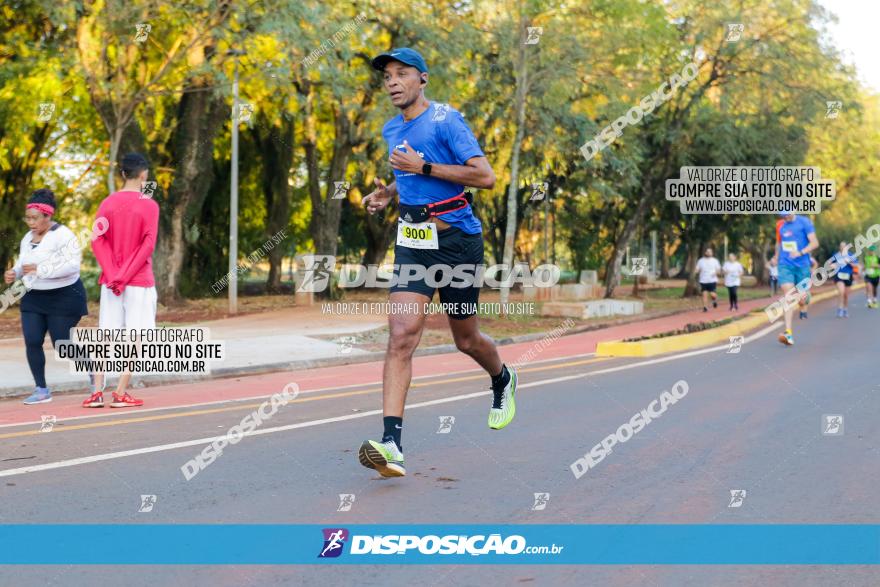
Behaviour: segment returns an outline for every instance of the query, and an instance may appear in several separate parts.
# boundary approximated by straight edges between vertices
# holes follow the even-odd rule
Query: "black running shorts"
[[[842,283],[847,287],[851,287],[853,284],[853,280],[851,274],[848,279],[841,279],[838,275],[834,275],[834,282],[837,283]]]
[[[418,249],[395,245],[394,274],[394,285],[390,288],[391,292],[409,292],[423,294],[431,300],[438,289],[440,302],[448,308],[447,314],[454,319],[465,319],[476,314],[480,287],[472,285],[461,287],[462,283],[469,277],[469,281],[473,282],[475,274],[475,266],[483,265],[484,251],[482,233],[468,234],[455,227],[437,232],[439,249]],[[423,277],[411,278],[404,284],[399,283],[402,264],[427,269],[433,267],[442,266]],[[448,285],[440,285],[445,281],[450,281]],[[407,275],[413,275],[411,270]]]

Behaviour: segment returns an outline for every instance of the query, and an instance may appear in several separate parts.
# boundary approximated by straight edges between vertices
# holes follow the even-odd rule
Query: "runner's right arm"
[[[362,203],[370,214],[373,214],[384,209],[390,202],[392,198],[398,195],[396,181],[386,186],[379,178],[375,178],[374,183],[378,188],[363,198]]]
[[[8,284],[13,283],[16,279],[20,279],[23,275],[23,271],[21,259],[22,259],[25,251],[24,238],[21,244],[18,258],[13,266],[14,267],[4,273],[4,281]]]

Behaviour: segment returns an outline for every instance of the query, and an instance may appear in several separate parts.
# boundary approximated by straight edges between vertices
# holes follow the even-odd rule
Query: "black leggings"
[[[42,347],[48,330],[54,346],[60,341],[69,339],[69,330],[79,323],[81,316],[59,316],[25,311],[21,313],[22,329],[25,341],[27,360],[34,380],[37,387],[46,388],[45,371],[45,355]]]
[[[737,294],[738,286],[728,286],[730,305],[731,309],[738,306],[738,299]]]

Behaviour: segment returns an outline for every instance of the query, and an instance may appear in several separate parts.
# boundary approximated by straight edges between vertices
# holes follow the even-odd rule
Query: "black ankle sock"
[[[499,386],[503,388],[509,382],[510,376],[509,372],[506,366],[503,363],[501,372],[497,375],[491,376],[491,382],[493,389]]]
[[[386,442],[389,440],[394,440],[398,448],[402,449],[401,441],[402,425],[402,418],[386,416],[383,419],[384,429],[384,433],[382,438],[382,442]]]
[[[493,392],[493,408],[498,409],[502,407],[501,402],[504,389],[510,381],[510,374],[506,366],[507,365],[502,365],[502,369],[499,374],[491,377],[491,384]]]

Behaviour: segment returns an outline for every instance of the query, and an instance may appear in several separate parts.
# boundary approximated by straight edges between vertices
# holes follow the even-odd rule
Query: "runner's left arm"
[[[463,165],[452,165],[431,162],[431,176],[457,184],[476,188],[491,189],[495,183],[495,175],[485,156],[475,156],[466,160]],[[396,170],[419,174],[423,174],[423,166],[426,162],[405,140],[406,151],[395,149],[390,156],[390,165]]]
[[[814,250],[818,249],[819,243],[817,238],[815,232],[812,232],[807,235],[808,237],[808,245],[801,250],[800,253],[802,255],[808,254]]]
[[[431,176],[465,186],[483,189],[493,189],[495,182],[495,174],[485,156],[471,158],[462,165],[449,165],[432,163]]]
[[[431,163],[430,176],[461,185],[483,189],[492,189],[495,184],[495,174],[471,130],[460,113],[451,110],[441,123],[436,137],[445,144],[454,156],[454,160],[447,163],[431,161],[425,161],[405,140],[406,150],[393,149],[391,157],[391,163],[393,168],[422,175],[424,163]]]

